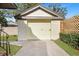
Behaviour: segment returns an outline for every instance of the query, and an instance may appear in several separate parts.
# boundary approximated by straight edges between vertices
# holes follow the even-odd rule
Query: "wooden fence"
[[[63,21],[61,21],[61,32],[68,33],[79,33],[79,16],[75,16],[71,18]]]

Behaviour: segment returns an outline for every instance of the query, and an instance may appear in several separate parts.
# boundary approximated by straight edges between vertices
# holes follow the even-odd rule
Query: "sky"
[[[76,15],[79,15],[79,3],[74,3],[68,4],[69,3],[65,4],[62,4],[63,6],[67,8],[68,12],[67,16],[65,17],[68,18],[69,18]]]
[[[66,18],[68,18],[72,17],[76,15],[79,15],[79,3],[60,3],[62,7],[66,7],[68,11],[67,12]],[[42,5],[45,6],[47,7],[48,5],[48,3],[45,3],[45,4]]]

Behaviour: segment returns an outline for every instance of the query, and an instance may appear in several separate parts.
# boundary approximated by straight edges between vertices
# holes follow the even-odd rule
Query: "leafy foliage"
[[[61,4],[53,3],[55,4],[49,4],[48,6],[50,10],[58,14],[64,18],[65,18],[65,17],[67,13],[67,8],[66,7],[62,7]]]
[[[70,34],[60,33],[60,39],[64,42],[76,49],[79,49],[79,34],[74,33],[73,35],[72,33]]]
[[[22,4],[16,3],[17,7],[17,9],[15,10],[3,9],[0,10],[0,24],[2,24],[2,26],[8,26],[7,21],[5,18],[6,17],[11,17],[17,14],[18,13],[22,12],[24,10],[34,6],[38,4],[36,3],[31,4],[33,3],[20,3]]]
[[[35,3],[18,3],[16,4],[18,8],[17,7],[16,14],[28,9],[29,8],[33,7],[34,6],[39,4]]]
[[[3,26],[7,26],[7,21],[4,17],[4,12],[0,11],[0,24]]]

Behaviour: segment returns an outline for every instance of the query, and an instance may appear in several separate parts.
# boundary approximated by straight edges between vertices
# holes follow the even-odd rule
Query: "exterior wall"
[[[40,9],[37,10],[27,15],[21,17],[24,19],[39,19],[37,18],[42,19],[51,19],[55,17],[56,16],[51,15]]]
[[[37,10],[27,15],[28,16],[46,16],[49,17],[47,16],[51,17],[53,16],[40,9]]]
[[[27,21],[25,21],[26,23],[25,22],[24,24],[24,20],[19,20],[17,21],[18,27],[18,39],[21,40],[26,40],[27,39],[26,35],[27,31],[26,33],[27,28]]]
[[[55,40],[58,39],[59,39],[60,29],[60,21],[58,20],[52,20],[51,23],[51,39]]]

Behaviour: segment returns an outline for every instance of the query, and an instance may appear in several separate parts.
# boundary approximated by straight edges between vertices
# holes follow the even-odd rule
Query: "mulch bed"
[[[0,51],[0,56],[6,56],[6,52],[4,51]]]

